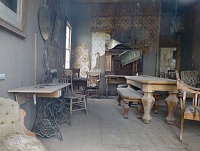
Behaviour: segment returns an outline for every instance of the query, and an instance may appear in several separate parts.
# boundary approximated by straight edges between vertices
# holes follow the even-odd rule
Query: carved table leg
[[[159,106],[159,99],[162,97],[159,95],[155,94],[153,95],[155,99],[155,103],[154,105],[155,109],[154,107],[154,113],[157,114],[158,114]]]
[[[176,95],[177,95],[177,93],[169,92],[169,96],[165,99],[166,101],[166,103],[168,111],[168,116],[166,118],[168,124],[174,124],[175,120],[174,114],[175,114],[176,107],[179,100]]]
[[[122,96],[118,95],[117,99],[118,103],[118,106],[121,106],[121,97]]]
[[[128,119],[129,106],[129,102],[128,101],[124,101],[124,118],[127,119]]]
[[[143,119],[143,122],[148,124],[149,123],[150,123],[152,118],[150,114],[152,107],[155,101],[154,97],[153,96],[152,92],[144,92],[144,94],[142,98],[141,98],[143,105],[144,111],[144,115],[142,119]]]
[[[137,112],[136,117],[139,119],[143,118],[142,117],[143,107],[141,103],[138,103],[137,108]]]

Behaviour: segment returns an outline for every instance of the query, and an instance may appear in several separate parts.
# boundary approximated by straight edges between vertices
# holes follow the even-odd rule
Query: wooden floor
[[[65,124],[59,125],[63,138],[63,142],[61,142],[55,137],[48,138],[44,138],[38,137],[47,149],[49,151],[199,151],[200,145],[200,123],[192,122],[190,121],[185,124],[184,140],[182,143],[178,140],[180,123],[180,116],[177,112],[176,118],[177,118],[175,125],[170,125],[166,124],[165,119],[167,112],[164,101],[161,102],[161,106],[158,114],[151,113],[153,119],[150,124],[144,124],[141,120],[136,118],[135,114],[137,109],[133,106],[130,111],[129,115],[129,119],[124,119],[122,113],[123,115],[123,106],[117,106],[116,99],[88,99],[88,116],[82,111],[73,112],[71,117],[72,121],[72,126]]]

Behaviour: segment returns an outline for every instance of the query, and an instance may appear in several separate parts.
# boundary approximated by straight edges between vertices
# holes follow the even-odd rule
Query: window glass
[[[66,30],[66,47],[65,45],[66,49],[66,51],[65,55],[66,53],[65,58],[65,68],[68,69],[70,68],[70,63],[71,49],[71,33],[72,29],[69,23],[67,23]]]

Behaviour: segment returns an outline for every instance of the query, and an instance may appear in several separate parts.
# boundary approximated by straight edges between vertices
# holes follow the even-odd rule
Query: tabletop
[[[23,87],[20,87],[8,90],[8,92],[21,93],[52,93],[56,91],[61,89],[70,85],[70,83],[51,83],[47,84],[40,84]]]
[[[156,77],[150,76],[126,76],[124,77],[128,80],[137,81],[141,83],[150,84],[176,84],[176,80],[163,78]]]
[[[106,79],[107,77],[110,78],[120,77],[124,78],[126,76],[124,75],[105,75]]]

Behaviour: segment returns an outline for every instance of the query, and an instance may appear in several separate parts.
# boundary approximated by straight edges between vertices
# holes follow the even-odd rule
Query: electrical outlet
[[[5,80],[5,73],[0,73],[0,80]]]

